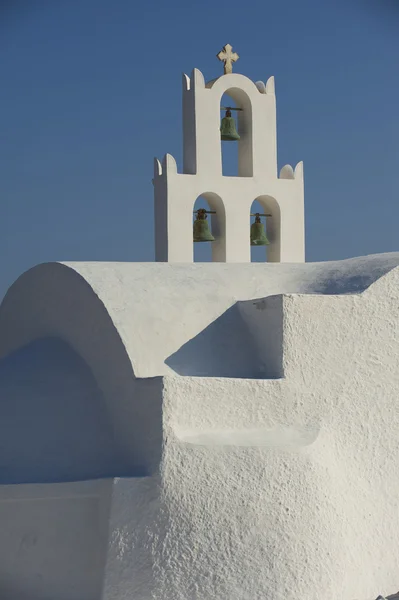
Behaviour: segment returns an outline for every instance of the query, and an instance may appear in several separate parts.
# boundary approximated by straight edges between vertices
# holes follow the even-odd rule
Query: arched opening
[[[229,141],[222,139],[223,131],[221,131],[221,144],[222,166],[222,172],[224,176],[238,176],[238,141],[233,140]],[[239,111],[236,110],[236,104],[232,97],[227,94],[223,94],[221,101],[221,125],[223,125],[225,117],[228,117],[230,113],[224,109],[231,107],[231,117],[235,125],[235,128],[238,133],[238,123],[237,119]]]
[[[262,205],[257,199],[252,204],[250,212],[250,232],[251,254],[251,262],[267,262],[268,258],[268,241],[266,231],[267,223],[267,219],[272,218],[263,216],[265,214],[266,214]],[[256,227],[255,222],[260,219],[260,224]],[[258,219],[255,215],[257,215],[261,215]],[[255,225],[256,230],[253,229]],[[263,240],[263,233],[265,238]]]
[[[17,350],[0,361],[0,427],[1,449],[0,474],[0,524],[2,535],[0,542],[0,597],[12,599],[46,598],[59,597],[59,590],[67,588],[70,600],[82,598],[100,598],[106,558],[110,503],[113,477],[126,474],[125,464],[117,448],[105,400],[89,367],[70,345],[58,338],[40,338]]]
[[[194,262],[225,262],[226,256],[225,221],[225,211],[223,201],[218,195],[211,192],[207,192],[200,195],[196,200],[193,210],[193,233],[194,255]]]
[[[77,481],[119,476],[130,472],[116,445],[112,428],[104,397],[87,363],[65,342],[57,338],[41,338],[19,349],[0,361],[0,435],[2,442],[2,453],[0,471],[0,484],[47,483]]]
[[[251,206],[250,215],[250,226],[251,262],[280,262],[281,259],[280,208],[274,197],[264,195],[255,199]],[[257,220],[257,226],[252,227]]]
[[[237,88],[231,88],[222,95],[220,104],[221,110],[221,122],[223,130],[222,133],[227,133],[221,141],[222,170],[223,176],[230,176],[251,177],[253,174],[253,154],[252,131],[252,108],[250,100],[246,93],[242,90]],[[240,137],[237,141],[235,138],[235,132]],[[227,117],[227,121],[222,120]]]

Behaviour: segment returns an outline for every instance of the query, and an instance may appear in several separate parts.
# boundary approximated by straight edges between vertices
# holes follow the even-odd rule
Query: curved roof
[[[172,372],[166,361],[182,346],[207,328],[238,301],[285,293],[344,294],[361,292],[399,263],[399,253],[389,253],[331,262],[295,264],[269,263],[235,264],[217,263],[174,264],[168,263],[48,263],[37,266],[23,274],[9,289],[0,308],[0,358],[40,337],[57,336],[66,341],[88,362],[98,380],[114,390],[131,378],[146,378],[160,376]],[[215,329],[214,338],[224,335],[227,345],[232,342],[230,333]]]

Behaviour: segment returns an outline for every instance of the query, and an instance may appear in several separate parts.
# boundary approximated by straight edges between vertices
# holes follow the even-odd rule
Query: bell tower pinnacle
[[[154,166],[155,234],[156,260],[163,262],[193,262],[193,208],[198,197],[203,196],[211,206],[210,221],[212,232],[199,241],[209,241],[212,245],[212,261],[217,262],[251,262],[250,246],[254,231],[250,232],[249,217],[252,203],[256,199],[262,206],[266,217],[267,239],[269,243],[267,257],[269,262],[305,262],[303,163],[298,163],[295,169],[287,164],[277,173],[276,103],[273,76],[264,83],[260,81],[255,83],[243,75],[233,72],[233,64],[240,58],[229,43],[216,56],[224,65],[224,74],[206,83],[202,74],[197,68],[193,70],[190,77],[183,73],[183,173],[178,173],[175,159],[167,153],[162,162],[155,158]],[[222,170],[222,143],[238,143],[238,176],[224,176]],[[231,106],[220,107],[224,93],[232,99]],[[205,215],[201,215],[201,227],[208,228],[208,220],[204,226]],[[220,110],[226,110],[221,127]],[[259,231],[264,226],[256,221]]]

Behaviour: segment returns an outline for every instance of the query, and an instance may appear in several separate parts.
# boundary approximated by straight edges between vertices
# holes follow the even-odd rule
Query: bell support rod
[[[241,111],[245,110],[241,108],[229,107],[225,107],[221,106],[220,109],[221,110],[239,111]]]
[[[254,216],[267,217],[272,217],[272,215],[271,214],[255,213],[250,213],[250,216]]]

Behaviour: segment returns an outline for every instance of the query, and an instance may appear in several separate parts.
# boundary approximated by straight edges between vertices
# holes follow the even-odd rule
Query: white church
[[[208,83],[198,69],[183,77],[183,167],[180,173],[171,154],[155,162],[154,184],[156,263],[42,263],[22,274],[9,289],[0,308],[0,600],[371,600],[396,597],[399,583],[399,252],[333,262],[305,263],[304,185],[302,163],[277,170],[275,79],[257,83],[232,70],[238,56],[228,44],[219,54],[225,73]],[[238,177],[222,175],[222,139],[238,145]],[[193,239],[212,246],[212,263],[193,263]],[[251,263],[251,246],[267,247],[267,262]],[[249,223],[252,204],[256,199],[263,209]],[[198,197],[205,198],[210,208],[193,211]]]

